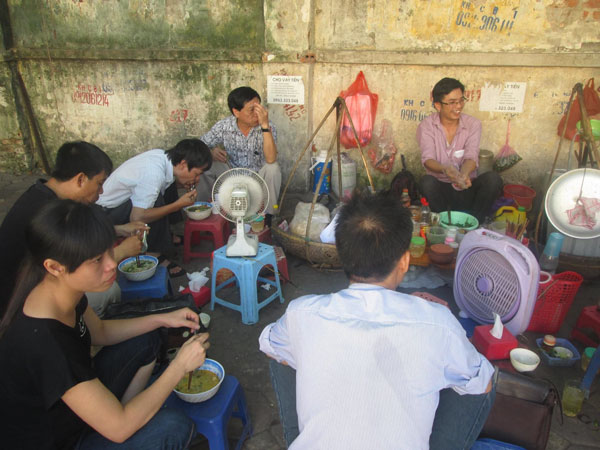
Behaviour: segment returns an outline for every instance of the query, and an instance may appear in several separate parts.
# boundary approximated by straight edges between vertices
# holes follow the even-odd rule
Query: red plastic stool
[[[201,240],[212,240],[214,245],[215,250],[225,245],[229,232],[228,222],[219,214],[213,214],[206,219],[198,221],[187,219],[184,228],[184,254],[183,258],[185,263],[189,262],[191,258],[201,257],[206,258],[210,257],[212,252],[193,252],[191,248],[193,244],[197,243]],[[200,235],[201,232],[208,232],[213,236]]]
[[[600,343],[600,311],[597,306],[594,305],[590,306],[584,307],[571,333],[571,338],[579,341],[590,347],[597,347]],[[590,338],[588,334],[581,330],[586,328],[594,330],[596,336],[596,340]]]

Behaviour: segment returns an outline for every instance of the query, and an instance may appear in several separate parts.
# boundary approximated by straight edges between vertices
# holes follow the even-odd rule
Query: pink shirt
[[[425,118],[418,126],[416,135],[421,151],[421,159],[423,166],[426,160],[432,159],[444,165],[452,164],[459,168],[465,160],[469,159],[474,161],[478,167],[479,148],[482,126],[479,120],[462,112],[459,118],[459,125],[457,131],[451,144],[448,145],[445,133],[439,117],[439,113],[434,113]],[[444,182],[450,182],[450,180],[445,174],[432,172],[426,168],[427,174],[431,175]],[[471,172],[471,178],[476,178],[476,171]]]

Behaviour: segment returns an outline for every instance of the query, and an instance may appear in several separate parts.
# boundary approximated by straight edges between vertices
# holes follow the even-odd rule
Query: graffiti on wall
[[[71,96],[73,103],[78,103],[109,107],[109,96],[113,95],[114,92],[111,86],[103,83],[99,85],[91,85],[79,82]]]
[[[474,1],[466,1],[462,0],[454,22],[455,28],[469,28],[483,32],[502,33],[509,35],[514,25],[518,15],[518,8],[509,6],[498,6],[497,4],[483,5],[476,5]]]

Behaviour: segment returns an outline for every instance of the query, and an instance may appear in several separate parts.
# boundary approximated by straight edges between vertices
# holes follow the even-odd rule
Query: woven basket
[[[312,241],[308,241],[303,237],[282,230],[275,224],[271,229],[272,237],[284,248],[286,252],[306,260],[317,267],[324,269],[339,269],[341,266],[335,245]]]

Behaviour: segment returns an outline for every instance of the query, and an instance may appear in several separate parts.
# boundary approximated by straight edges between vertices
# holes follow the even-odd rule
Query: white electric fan
[[[236,223],[236,233],[230,236],[227,245],[226,256],[255,256],[258,251],[258,236],[245,234],[244,223],[253,221],[265,211],[269,200],[269,195],[266,183],[258,173],[246,168],[234,168],[225,172],[217,178],[213,186],[212,193],[213,201],[218,204],[219,212],[225,219]]]
[[[539,265],[531,250],[516,240],[494,232],[480,228],[466,234],[460,245],[456,263],[453,288],[455,300],[460,309],[478,323],[489,324],[494,323],[494,312],[499,315],[505,327],[515,336],[525,331],[529,325],[535,304],[539,279]]]

